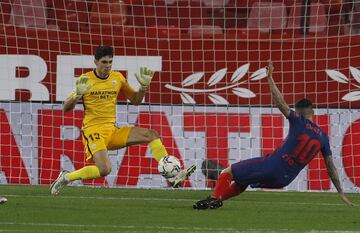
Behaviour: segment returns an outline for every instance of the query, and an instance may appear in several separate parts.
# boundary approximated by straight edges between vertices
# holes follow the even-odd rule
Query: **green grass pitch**
[[[66,187],[59,197],[50,196],[47,186],[21,186],[1,185],[0,194],[8,198],[8,202],[0,206],[0,232],[80,232],[200,232],[310,232],[353,232],[360,231],[360,207],[350,208],[342,204],[335,193],[264,192],[247,192],[231,200],[225,202],[222,209],[199,211],[192,208],[194,202],[209,195],[211,191],[175,190],[123,189],[72,187]],[[360,194],[348,194],[349,198],[355,203],[360,204]]]

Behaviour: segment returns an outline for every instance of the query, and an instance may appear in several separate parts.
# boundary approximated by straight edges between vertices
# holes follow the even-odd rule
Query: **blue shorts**
[[[282,161],[278,159],[271,158],[271,156],[267,156],[265,157],[261,157],[245,160],[231,165],[231,169],[234,181],[241,186],[247,186],[249,185],[254,188],[281,188],[291,183],[295,178],[297,174],[291,173],[284,166]]]

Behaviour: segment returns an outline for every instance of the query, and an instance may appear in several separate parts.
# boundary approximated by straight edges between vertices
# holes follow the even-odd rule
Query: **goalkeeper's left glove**
[[[140,70],[140,72],[135,73],[135,76],[138,81],[140,84],[141,85],[140,90],[143,91],[147,91],[148,89],[154,74],[154,71],[146,67],[141,67]]]

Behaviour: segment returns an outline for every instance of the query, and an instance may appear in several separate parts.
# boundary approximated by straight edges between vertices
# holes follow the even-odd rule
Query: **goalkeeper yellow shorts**
[[[111,124],[107,124],[105,125],[100,125],[92,126],[82,129],[82,138],[85,149],[86,155],[86,160],[90,160],[97,151],[104,150],[114,150],[122,148],[126,146],[129,134],[131,130],[132,126],[117,127]]]

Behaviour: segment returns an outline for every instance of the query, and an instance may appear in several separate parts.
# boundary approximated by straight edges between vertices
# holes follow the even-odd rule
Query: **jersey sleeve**
[[[121,92],[128,98],[132,97],[136,92],[128,83],[126,79],[121,75],[121,87],[120,92]]]
[[[332,154],[331,148],[330,147],[329,138],[326,134],[326,139],[324,144],[322,148],[321,147],[321,151],[324,157],[329,156],[333,155]]]

